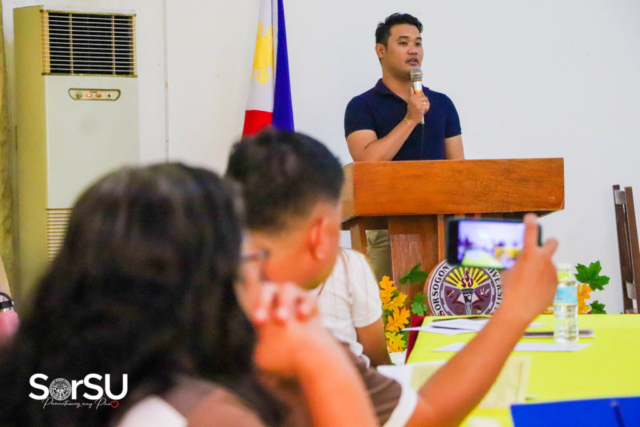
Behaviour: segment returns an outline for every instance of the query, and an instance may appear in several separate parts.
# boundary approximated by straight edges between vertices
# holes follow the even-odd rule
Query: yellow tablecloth
[[[536,402],[606,397],[640,395],[640,315],[580,315],[579,320],[579,329],[593,329],[596,337],[588,339],[580,339],[580,343],[591,344],[591,346],[577,352],[519,352],[514,354],[531,356],[531,368],[526,395],[535,397],[531,402]],[[413,363],[450,359],[455,353],[437,353],[433,350],[455,342],[468,342],[476,334],[463,334],[451,336],[420,332],[408,362]],[[501,409],[476,409],[464,425],[473,425],[474,418],[485,417],[499,421],[501,426],[512,426],[508,407]],[[553,330],[554,315],[542,315],[535,320],[546,325],[535,330]],[[538,343],[553,343],[553,339],[522,339],[521,342]],[[424,326],[434,319],[429,317],[424,320]]]

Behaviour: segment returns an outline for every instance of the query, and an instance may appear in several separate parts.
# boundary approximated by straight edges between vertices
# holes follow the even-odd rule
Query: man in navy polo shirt
[[[382,77],[374,88],[353,98],[347,106],[344,125],[348,146],[354,161],[424,160],[463,159],[464,155],[459,117],[451,100],[445,95],[423,87],[423,92],[414,93],[410,75],[411,68],[421,66],[423,55],[421,32],[423,27],[418,19],[408,14],[393,14],[376,28],[376,52],[382,68]],[[421,124],[423,116],[425,124]]]
[[[355,161],[425,160],[464,159],[464,154],[459,117],[452,101],[445,95],[423,87],[423,92],[415,93],[410,77],[410,69],[421,66],[424,54],[421,34],[423,27],[418,19],[408,14],[396,14],[390,16],[376,28],[376,50],[382,69],[382,77],[372,89],[353,98],[347,106],[344,124],[346,137],[350,153]],[[377,277],[391,274],[391,267],[387,232],[374,232],[368,234],[370,259]]]

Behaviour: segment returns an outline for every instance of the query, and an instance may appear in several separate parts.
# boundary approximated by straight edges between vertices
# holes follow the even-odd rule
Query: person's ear
[[[309,245],[311,256],[316,260],[326,260],[334,251],[335,242],[331,238],[331,222],[327,217],[321,216],[311,226],[309,233]]]
[[[379,43],[378,42],[375,46],[376,55],[377,55],[380,60],[382,59],[386,52],[386,48],[383,44]]]

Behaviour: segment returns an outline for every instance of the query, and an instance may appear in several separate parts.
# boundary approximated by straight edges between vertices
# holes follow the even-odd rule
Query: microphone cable
[[[421,123],[421,151],[420,160],[424,160],[423,157],[425,132],[426,120],[424,120],[424,117],[429,113],[430,109],[429,110],[423,117],[423,121],[425,121],[425,123]],[[425,97],[427,95],[426,94],[429,89],[425,87],[424,88],[423,93],[425,93]]]

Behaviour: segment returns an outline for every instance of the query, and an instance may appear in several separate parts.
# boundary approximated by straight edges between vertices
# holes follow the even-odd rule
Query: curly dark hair
[[[160,395],[170,389],[180,374],[211,380],[234,391],[270,425],[280,424],[282,407],[256,380],[252,360],[256,337],[253,327],[239,305],[234,289],[239,267],[242,235],[241,209],[233,187],[212,172],[179,164],[163,164],[142,168],[126,168],[107,175],[83,193],[73,209],[63,247],[38,285],[30,313],[24,318],[16,335],[0,352],[0,424],[4,426],[93,426],[114,424],[116,418],[142,398],[153,394]],[[44,402],[30,399],[30,377],[37,373],[48,375],[48,382],[58,378],[81,380],[89,373],[111,374],[111,389],[116,393],[123,388],[122,374],[128,374],[129,392],[118,410],[69,408],[60,406],[42,408]],[[81,385],[77,396],[84,394]]]
[[[291,217],[304,218],[318,202],[324,201],[339,204],[344,175],[340,162],[322,143],[308,136],[298,133],[268,129],[255,136],[244,139],[234,145],[229,160],[226,175],[242,184],[248,228],[255,231],[278,232],[285,229]]]
[[[423,25],[417,18],[409,14],[394,13],[386,18],[384,22],[380,22],[377,27],[375,33],[376,43],[383,44],[386,48],[388,45],[388,40],[391,34],[391,30],[394,25],[407,24],[417,27],[417,28],[421,34],[423,30]]]

